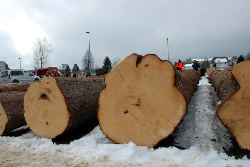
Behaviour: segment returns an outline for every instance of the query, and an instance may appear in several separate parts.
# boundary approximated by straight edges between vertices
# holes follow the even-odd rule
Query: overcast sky
[[[37,37],[46,37],[52,46],[53,51],[50,55],[49,62],[49,66],[61,66],[62,63],[67,63],[72,67],[76,63],[82,68],[81,60],[88,47],[88,37],[85,31],[90,31],[91,43],[91,50],[95,59],[95,66],[102,66],[105,56],[109,56],[112,61],[115,57],[123,58],[133,53],[137,53],[143,55],[150,53],[156,54],[163,59],[167,59],[167,38],[169,38],[170,60],[174,61],[178,59],[195,58],[201,58],[219,56],[238,56],[250,52],[250,0],[140,0],[0,0],[0,60],[4,60],[12,68],[19,68],[19,57],[21,57],[23,68],[28,69],[32,69],[32,48]]]

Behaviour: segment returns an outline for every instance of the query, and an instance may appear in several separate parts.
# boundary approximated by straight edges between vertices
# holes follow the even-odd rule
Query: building
[[[7,64],[6,65],[5,61],[0,61],[0,70],[1,72],[5,70],[6,70]]]

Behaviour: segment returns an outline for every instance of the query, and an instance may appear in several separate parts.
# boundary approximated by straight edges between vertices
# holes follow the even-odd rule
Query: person
[[[237,61],[237,64],[243,62],[244,61],[244,57],[241,55],[240,55]]]
[[[176,68],[177,70],[182,71],[184,66],[183,62],[179,59],[178,64],[177,62]]]
[[[194,70],[198,71],[200,67],[199,63],[195,60],[194,61],[192,66]]]

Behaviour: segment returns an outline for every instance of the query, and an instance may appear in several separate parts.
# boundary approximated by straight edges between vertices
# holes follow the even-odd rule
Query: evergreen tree
[[[5,63],[5,70],[9,70],[10,68],[9,69],[8,64]]]
[[[112,66],[111,67],[111,62],[108,56],[106,56],[104,60],[102,68],[104,69],[105,74],[109,72],[111,70]]]
[[[66,77],[71,76],[71,73],[69,65],[66,65],[65,72]]]
[[[75,74],[79,73],[79,66],[76,64],[75,63],[72,70],[73,74]]]

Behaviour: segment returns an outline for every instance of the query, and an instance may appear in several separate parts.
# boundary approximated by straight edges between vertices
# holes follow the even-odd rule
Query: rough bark
[[[54,138],[74,130],[77,128],[81,128],[83,129],[87,127],[86,123],[89,123],[89,121],[97,117],[98,99],[100,92],[104,86],[104,81],[100,78],[94,78],[96,79],[88,78],[83,79],[77,78],[52,78],[48,77],[50,78],[45,78],[42,82],[38,82],[32,83],[25,96],[24,101],[24,107],[25,111],[24,115],[27,123],[30,128],[37,136],[41,137],[50,138]]]
[[[224,70],[214,69],[210,74],[209,72],[209,77],[211,82],[214,86],[220,100],[223,101],[224,101],[234,94],[239,88],[239,86],[237,82],[232,74],[232,69],[228,69]]]
[[[200,72],[193,70],[185,70],[181,71],[176,71],[176,80],[175,84],[176,86],[181,92],[185,98],[187,105],[190,101],[194,91],[196,90],[198,82],[199,82],[200,76]]]
[[[0,136],[3,134],[5,134],[10,131],[22,126],[26,124],[24,117],[24,108],[23,106],[24,92],[13,92],[11,93],[1,93],[0,96]]]
[[[162,61],[155,55],[140,56],[135,54],[132,54],[117,64],[105,77],[105,82],[106,86],[101,92],[99,100],[99,107],[98,118],[100,127],[103,133],[111,140],[117,143],[127,143],[131,141],[138,145],[153,147],[160,141],[172,134],[179,123],[186,113],[187,106],[195,89],[200,77],[200,73],[195,71],[190,70],[179,72],[175,72],[173,65],[168,61]]]
[[[9,84],[0,84],[0,93],[4,93],[17,92],[26,92],[31,83],[19,83],[13,84],[15,83],[11,84],[13,83]]]
[[[217,114],[220,119],[223,123],[230,131],[237,141],[241,148],[250,150],[250,91],[250,69],[249,71],[250,64],[250,60],[248,60],[233,66],[232,71],[219,71],[217,70],[212,72],[209,76],[211,80],[215,87],[219,97],[222,102],[218,109]]]

